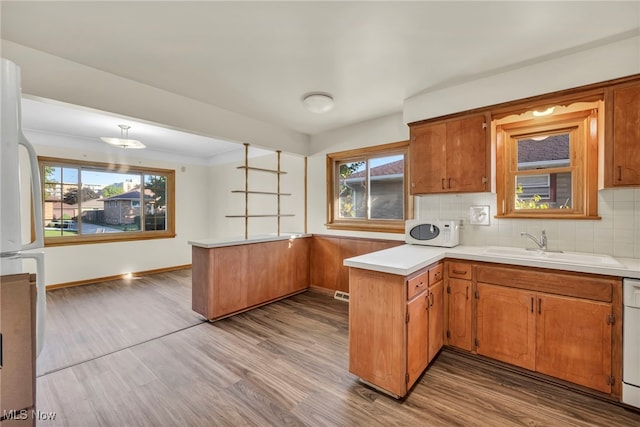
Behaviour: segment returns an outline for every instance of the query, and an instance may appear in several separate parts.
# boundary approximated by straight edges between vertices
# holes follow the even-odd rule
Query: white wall
[[[627,38],[560,57],[555,57],[539,63],[533,64],[454,86],[424,92],[404,100],[404,122],[408,123],[458,112],[538,95],[640,73],[640,36],[636,32],[628,34]]]
[[[245,190],[245,171],[236,167],[244,165],[244,156],[223,164],[216,164],[209,169],[209,180],[211,184],[208,194],[210,199],[207,219],[210,238],[235,238],[244,236],[244,218],[226,218],[226,215],[245,215],[245,195],[241,193],[232,193],[231,190]],[[280,193],[291,193],[291,196],[280,196],[280,214],[294,214],[294,217],[281,217],[280,232],[304,232],[304,157],[281,152],[280,170],[288,173],[280,175]],[[270,215],[277,213],[277,197],[273,195],[249,194],[248,199],[249,215],[261,214]],[[277,174],[255,171],[248,171],[248,185],[250,191],[277,192]],[[250,218],[248,224],[248,235],[272,234],[277,232],[277,218]],[[274,152],[249,158],[249,166],[273,170],[277,169],[277,154]],[[250,146],[250,157],[253,150]]]
[[[407,140],[409,136],[409,128],[402,122],[402,117],[400,113],[360,123],[311,137],[311,150],[313,154],[309,156],[308,165],[309,199],[308,204],[309,220],[308,224],[310,233],[350,236],[357,236],[397,240],[404,240],[404,235],[391,233],[354,232],[339,230],[330,230],[325,227],[327,210],[326,189],[326,154],[334,152]]]
[[[81,148],[87,145],[85,140],[25,131],[27,138],[34,144],[38,155],[90,161],[119,163],[176,170],[176,238],[53,247],[45,248],[46,284],[51,285],[111,276],[132,272],[138,272],[188,264],[191,264],[191,248],[186,241],[208,236],[207,222],[209,175],[209,167],[204,166],[145,158],[144,151],[127,151],[119,149],[104,151],[91,151]],[[49,144],[55,139],[65,139],[59,144],[77,148],[55,147]]]

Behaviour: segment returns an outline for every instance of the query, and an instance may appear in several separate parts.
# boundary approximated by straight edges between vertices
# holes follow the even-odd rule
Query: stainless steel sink
[[[521,248],[505,247],[489,247],[483,252],[487,255],[492,255],[507,258],[512,258],[538,260],[568,264],[588,265],[621,268],[627,268],[610,256],[597,254],[570,252],[561,252],[545,251],[529,250]]]

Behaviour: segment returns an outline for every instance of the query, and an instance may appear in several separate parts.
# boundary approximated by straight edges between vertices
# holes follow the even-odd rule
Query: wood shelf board
[[[254,194],[275,195],[285,196],[289,196],[292,194],[290,193],[284,193],[272,192],[256,191],[236,190],[231,190],[232,193],[237,193]]]
[[[285,171],[281,171],[270,169],[261,168],[245,166],[237,166],[237,169],[244,169],[258,171],[271,173],[280,174],[287,174],[287,172]]]
[[[281,215],[276,214],[272,215],[266,214],[264,215],[227,215],[224,217],[231,218],[243,218],[270,217],[292,217],[296,215],[292,214],[279,214]]]

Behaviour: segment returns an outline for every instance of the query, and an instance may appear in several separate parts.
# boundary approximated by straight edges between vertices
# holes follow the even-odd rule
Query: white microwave
[[[423,220],[407,220],[405,224],[405,239],[406,243],[431,246],[450,247],[456,247],[459,243],[459,238],[460,220],[433,220],[429,221]]]

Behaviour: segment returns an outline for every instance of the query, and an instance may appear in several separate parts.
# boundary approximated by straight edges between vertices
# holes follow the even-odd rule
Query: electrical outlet
[[[469,212],[469,224],[474,225],[490,225],[490,208],[487,204],[487,206],[471,206]]]

